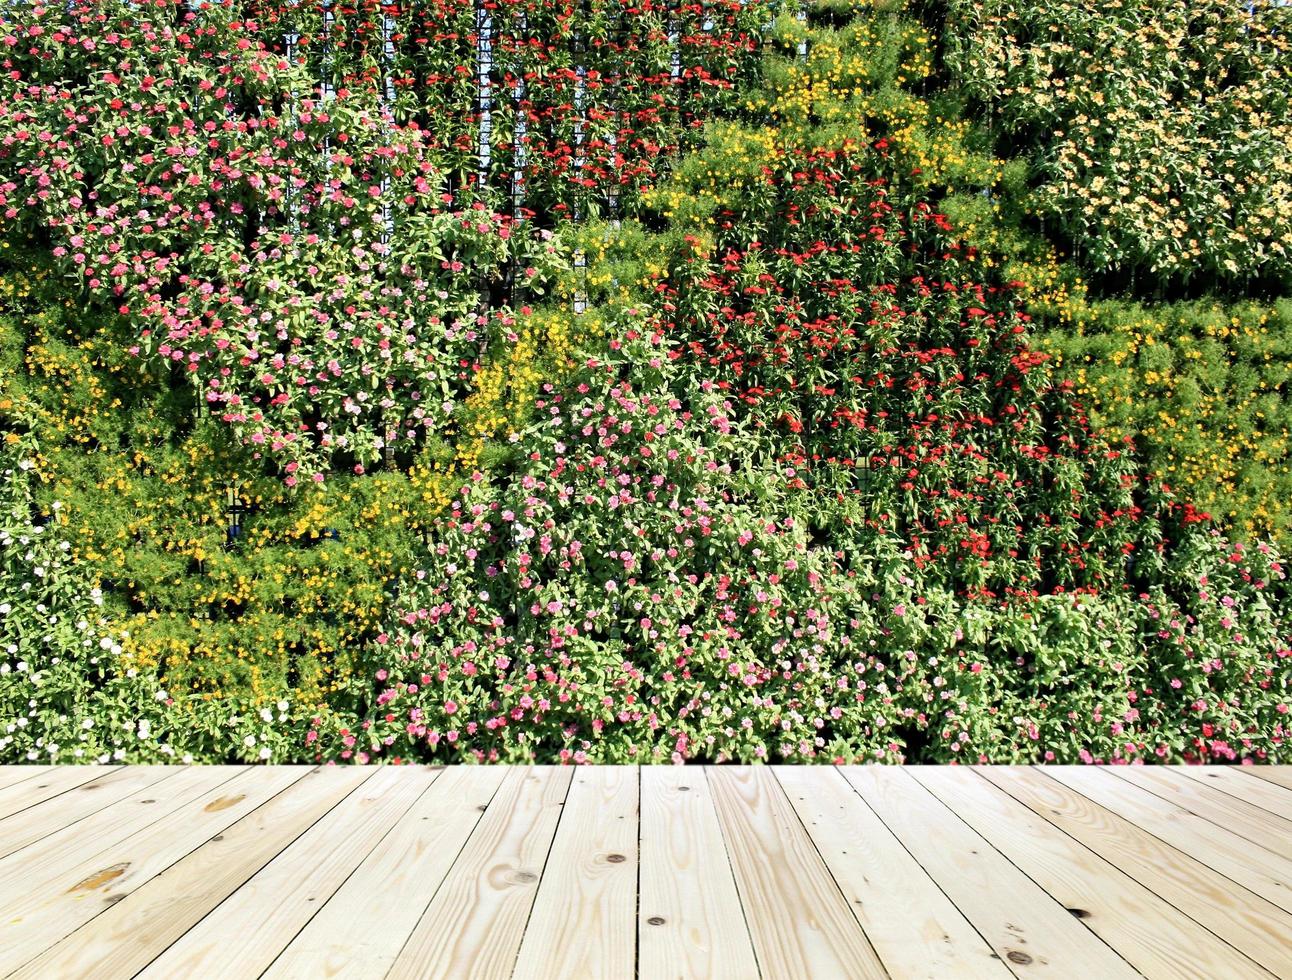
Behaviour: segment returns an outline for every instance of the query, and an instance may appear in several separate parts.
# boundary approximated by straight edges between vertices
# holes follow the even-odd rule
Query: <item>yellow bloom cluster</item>
[[[1186,499],[1246,535],[1286,535],[1292,525],[1285,505],[1292,488],[1292,412],[1282,399],[1292,375],[1287,356],[1287,322],[1276,311],[1251,304],[1225,308],[1195,304],[1152,307],[1070,302],[1074,333],[1049,338],[1047,345],[1099,422],[1116,436],[1129,435],[1137,441],[1154,478],[1178,489]]]

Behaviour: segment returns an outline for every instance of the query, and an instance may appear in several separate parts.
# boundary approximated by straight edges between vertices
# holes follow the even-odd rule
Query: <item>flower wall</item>
[[[1273,82],[1289,65],[1278,9],[1073,8],[1061,24],[1046,4],[746,3],[112,2],[7,7],[0,22],[0,758],[7,761],[552,762],[813,761],[1284,761],[1292,632],[1280,545],[1287,542],[1286,281],[1275,212],[1286,170],[1276,139],[1285,106]],[[1100,93],[1131,132],[1187,147],[1228,139],[1224,170],[1176,170],[1178,206],[1141,188],[1112,209],[1072,200],[1100,191],[1133,150],[1073,115]],[[1071,97],[1040,85],[1037,66],[1093,71],[1086,48],[1050,37],[1083,23],[1112,69]],[[1198,77],[1227,82],[1191,116],[1158,104]],[[1174,60],[1186,35],[1223,53],[1218,66]]]

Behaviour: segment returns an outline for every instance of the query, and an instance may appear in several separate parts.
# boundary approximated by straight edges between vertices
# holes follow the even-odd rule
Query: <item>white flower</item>
[[[89,718],[85,718],[81,723],[81,727],[86,730],[89,730],[93,728],[95,723],[93,719]]]
[[[270,708],[262,708],[259,713],[262,719],[267,722],[273,722],[273,714]]]
[[[108,637],[104,637],[100,640],[99,645],[101,649],[107,650],[111,649],[112,645],[112,640]]]
[[[289,706],[289,702],[286,700],[281,700],[277,702],[277,707],[280,712],[284,712],[288,710]]]
[[[259,753],[259,758],[263,760],[268,760],[271,756],[271,748],[267,747],[262,747]]]
[[[250,747],[254,746],[256,743],[256,736],[253,734],[249,734],[245,736],[243,741],[245,746]]]

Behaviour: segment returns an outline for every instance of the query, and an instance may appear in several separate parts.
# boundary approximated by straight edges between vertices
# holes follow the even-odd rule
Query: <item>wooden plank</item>
[[[1232,796],[1212,786],[1204,785],[1177,774],[1176,770],[1145,766],[1116,766],[1108,771],[1211,822],[1226,831],[1292,860],[1292,822]]]
[[[420,767],[387,767],[374,774],[325,815],[150,964],[139,976],[154,978],[201,977],[205,979],[258,977],[342,884],[436,776],[438,772]]]
[[[710,768],[710,786],[760,969],[767,977],[888,977],[884,968],[771,771],[760,767]]]
[[[1292,945],[1284,938],[1292,934],[1292,916],[1124,819],[1038,771],[1017,767],[985,767],[977,771],[1041,816],[1162,897],[1203,926],[1244,952],[1277,976],[1292,976]]]
[[[910,768],[910,774],[1064,907],[1145,976],[1193,980],[1198,976],[1269,978],[1270,974],[1245,955],[1198,925],[1191,918],[987,781],[956,768],[935,766]]]
[[[101,777],[112,771],[114,767],[98,766],[65,766],[52,769],[35,778],[21,781],[0,792],[0,819],[6,818],[61,795],[83,784]]]
[[[278,854],[288,844],[371,775],[372,770],[355,767],[327,767],[309,772],[248,814],[14,973],[13,980],[40,980],[51,977],[131,978]]]
[[[56,767],[41,765],[5,765],[0,767],[0,792],[15,784],[38,776],[50,771]]]
[[[274,962],[263,977],[289,979],[307,977],[349,978],[384,977],[505,777],[505,767],[452,767],[445,770],[409,809],[340,888]]]
[[[1209,766],[1181,766],[1173,768],[1172,772],[1214,788],[1278,816],[1285,817],[1292,813],[1292,791],[1261,779],[1248,776],[1244,770],[1252,767]]]
[[[1007,977],[1011,974],[999,957],[950,901],[838,771],[806,766],[777,766],[773,770],[853,912],[888,971],[895,977],[925,978],[964,977]]]
[[[75,788],[22,811],[0,821],[0,859],[42,840],[51,834],[167,778],[175,773],[175,767],[157,766],[126,766],[112,770]]]
[[[171,776],[137,791],[128,797],[73,824],[51,833],[34,846],[29,846],[0,862],[0,910],[20,903],[31,893],[52,888],[72,870],[219,786],[238,776],[242,766],[180,768]],[[0,915],[0,925],[7,921]]]
[[[401,978],[503,978],[511,975],[573,773],[569,767],[512,768],[387,975],[393,980]]]
[[[136,889],[299,777],[299,771],[280,770],[262,773],[247,770],[216,786],[115,845],[62,870],[58,877],[0,908],[0,920],[18,924],[0,940],[0,974],[6,974],[24,964]]]
[[[1292,790],[1292,766],[1275,766],[1265,765],[1257,766],[1241,766],[1242,772],[1275,784],[1284,788]]]
[[[758,975],[757,965],[709,788],[705,767],[647,766],[641,769],[640,880],[638,974],[641,980],[671,980],[678,977],[703,977],[715,980],[745,980]]]
[[[638,849],[638,771],[637,767],[581,766],[575,771],[519,953],[514,977],[518,980],[540,980],[553,977],[632,977],[635,968]]]
[[[1051,766],[1045,769],[1048,774],[1094,802],[1123,817],[1180,851],[1190,854],[1212,869],[1228,877],[1286,911],[1292,911],[1292,862],[1221,830],[1215,825],[1098,767]]]
[[[1124,960],[907,773],[886,767],[859,766],[840,768],[847,779],[974,927],[1012,967],[1022,967],[1028,976],[1127,978],[1139,976]]]

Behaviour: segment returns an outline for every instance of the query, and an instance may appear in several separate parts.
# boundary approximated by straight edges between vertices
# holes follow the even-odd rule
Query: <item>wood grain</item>
[[[133,766],[113,769],[74,788],[21,811],[0,821],[0,859],[7,856],[120,801],[174,774],[175,769],[162,766]]]
[[[1286,789],[1292,790],[1292,766],[1273,766],[1263,765],[1259,766],[1242,767],[1241,771],[1254,777],[1273,783]]]
[[[404,814],[349,878],[273,963],[264,976],[268,978],[377,978],[385,976],[504,779],[505,770],[499,767],[454,767],[443,772]]]
[[[1224,830],[1292,860],[1292,821],[1282,816],[1276,816],[1244,800],[1237,799],[1216,787],[1181,778],[1171,771],[1141,766],[1122,766],[1108,771],[1211,822]]]
[[[370,773],[361,770],[337,769],[293,772],[284,768],[272,783],[265,777],[244,788],[245,779],[227,784],[208,800],[195,802],[196,814],[180,811],[175,817],[193,822],[177,831],[155,826],[141,846],[155,842],[164,833],[164,845],[143,859],[159,864],[166,848],[174,852],[213,829],[220,831],[129,894],[114,886],[111,903],[100,914],[16,972],[14,978],[71,977],[124,978],[134,976],[267,863],[329,808],[360,784]],[[253,793],[232,805],[226,805],[246,787]]]
[[[718,980],[742,980],[759,975],[757,964],[708,784],[707,771],[701,767],[656,766],[641,769],[640,887],[638,971],[641,980],[667,980],[684,977],[703,977]]]
[[[392,980],[400,978],[503,978],[511,975],[573,773],[570,768],[538,767],[511,769],[493,801],[399,955],[389,975]]]
[[[1177,766],[1170,770],[1174,778],[1182,776],[1215,788],[1268,812],[1285,818],[1292,814],[1292,791],[1246,774],[1246,770],[1254,767],[1206,766]]]
[[[1105,770],[1094,767],[1062,767],[1047,767],[1046,773],[1091,800],[1124,817],[1177,850],[1193,855],[1204,864],[1286,911],[1292,912],[1292,863],[1268,851],[1255,847],[1245,840],[1226,833],[1214,824],[1126,781]]]
[[[711,789],[760,969],[766,977],[887,977],[887,973],[774,776],[765,767],[714,768],[709,771]]]
[[[0,925],[11,921],[5,917],[5,910],[22,907],[33,892],[52,889],[71,871],[210,791],[231,780],[246,775],[246,769],[239,767],[180,768],[174,775],[136,791],[126,798],[75,823],[48,834],[36,845],[26,847],[0,862]]]
[[[0,767],[0,792],[15,784],[41,775],[54,769],[56,767],[40,765],[13,765]]]
[[[1029,976],[1127,978],[1139,976],[1131,966],[954,813],[903,770],[861,766],[841,768],[842,773],[962,913],[1008,964],[1025,968]]]
[[[631,977],[635,968],[638,841],[638,771],[628,767],[580,767],[574,774],[520,950],[514,975],[517,980],[541,980],[553,977]]]
[[[1200,975],[1269,980],[1270,974],[1232,946],[1205,930],[1185,914],[1069,836],[1061,832],[1005,792],[983,779],[966,779],[959,771],[944,767],[916,767],[911,774],[1024,873],[1145,976],[1194,980]]]
[[[1093,802],[1039,771],[1007,767],[982,767],[976,771],[1082,844],[1168,901],[1203,926],[1279,976],[1292,976],[1292,944],[1284,938],[1292,934],[1292,916],[1203,864],[1194,857],[1174,849],[1122,817]]]
[[[672,978],[1027,977],[1292,977],[1292,861],[1287,852],[1292,794],[1282,769],[767,767],[229,767],[0,770],[0,798],[14,809],[0,820],[0,974],[27,980],[51,978],[374,978]]]
[[[75,767],[69,766],[49,769],[33,778],[21,780],[0,791],[0,819],[6,818],[61,795],[83,784],[99,778],[111,772],[114,767],[93,766]]]
[[[132,892],[299,777],[299,773],[283,770],[262,775],[245,770],[173,808],[158,820],[108,848],[59,869],[57,877],[48,880],[38,889],[31,889],[19,901],[0,908],[0,919],[20,918],[21,928],[8,930],[0,945],[0,973],[7,973],[36,956],[103,911]]]
[[[886,826],[838,772],[810,767],[780,766],[773,770],[852,910],[888,971],[895,977],[911,978],[974,977],[1007,977],[1011,974],[1000,958],[957,909]],[[822,778],[830,771],[834,778]]]
[[[261,975],[294,935],[299,932],[435,778],[435,772],[420,768],[389,767],[373,774],[270,862],[150,964],[139,976],[158,980],[185,977],[238,980]]]

